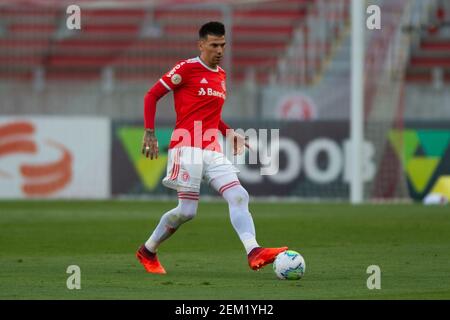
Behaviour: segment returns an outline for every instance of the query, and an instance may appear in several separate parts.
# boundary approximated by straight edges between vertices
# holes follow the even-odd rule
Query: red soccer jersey
[[[218,128],[221,117],[222,107],[226,98],[226,72],[219,66],[215,69],[209,68],[199,57],[181,61],[169,72],[168,72],[159,80],[168,90],[172,90],[174,94],[175,110],[177,115],[175,128],[169,148],[177,146],[190,146],[213,150],[220,151],[220,146],[217,139]]]

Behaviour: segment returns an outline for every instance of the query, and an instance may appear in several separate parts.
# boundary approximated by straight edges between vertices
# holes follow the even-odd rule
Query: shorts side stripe
[[[176,155],[175,153],[174,165],[171,177],[170,179],[173,180],[175,180],[178,176],[180,165],[180,157],[181,149],[178,149]]]

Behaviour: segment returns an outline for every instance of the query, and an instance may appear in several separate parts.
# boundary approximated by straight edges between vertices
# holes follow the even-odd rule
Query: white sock
[[[248,209],[248,203],[249,197],[247,192],[242,186],[238,185],[226,190],[223,194],[223,196],[227,201],[229,205],[229,209],[231,222],[234,228],[238,234],[246,250],[247,254],[253,249],[259,246],[256,240],[256,234],[253,220],[251,214]]]
[[[162,242],[169,238],[178,228],[182,224],[188,221],[193,219],[195,217],[198,205],[198,200],[179,199],[179,203],[177,207],[165,213],[161,218],[157,226],[150,237],[145,243],[145,247],[151,252],[156,253],[158,248]]]
[[[230,174],[225,176],[216,178],[211,182],[211,186],[223,194],[224,199],[228,202],[231,222],[246,250],[247,254],[253,249],[259,246],[256,240],[256,234],[253,220],[248,208],[249,196],[247,192],[238,182],[237,176],[234,174]]]

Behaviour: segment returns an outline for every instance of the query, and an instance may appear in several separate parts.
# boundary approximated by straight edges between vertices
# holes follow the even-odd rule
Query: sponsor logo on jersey
[[[177,74],[174,74],[171,78],[171,82],[175,85],[179,84],[180,82],[181,84],[182,79],[181,75]]]
[[[208,84],[208,80],[207,82],[206,78],[204,78],[199,82],[202,84]]]
[[[204,88],[200,88],[199,92],[198,90],[198,95],[201,96],[206,96],[204,95],[210,96],[214,96],[219,97],[225,100],[226,99],[226,95],[222,92],[217,91],[212,89],[213,88],[206,88],[206,91]]]

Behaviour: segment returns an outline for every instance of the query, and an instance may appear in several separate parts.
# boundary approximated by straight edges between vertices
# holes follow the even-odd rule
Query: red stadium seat
[[[414,52],[410,60],[406,75],[406,81],[413,83],[431,83],[433,79],[433,73],[436,69],[442,71],[442,80],[445,82],[450,82],[450,39],[442,36],[430,37],[424,40],[423,40],[418,50]]]
[[[82,32],[65,30],[64,18],[58,10],[45,7],[20,6],[12,8],[0,8],[0,17],[6,26],[6,36],[0,37],[0,76],[17,72],[20,78],[27,78],[38,65],[45,68],[46,77],[50,79],[76,79],[99,78],[103,69],[108,66],[114,67],[116,78],[123,79],[144,78],[155,79],[166,71],[178,60],[198,55],[196,44],[198,27],[206,21],[224,20],[220,9],[175,9],[166,7],[153,9],[136,8],[82,8]],[[230,74],[238,81],[243,79],[248,70],[253,69],[258,82],[268,80],[270,73],[276,69],[280,58],[284,56],[293,37],[294,27],[303,23],[314,0],[283,1],[240,4],[234,6],[232,11],[233,29],[227,31],[232,35],[233,50]],[[142,29],[151,19],[157,34],[153,36],[143,36]],[[328,46],[323,46],[318,50],[329,50]]]

